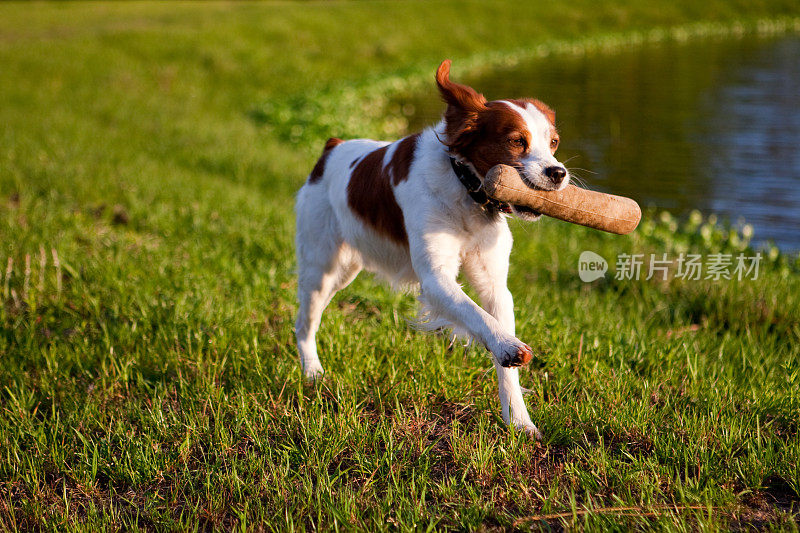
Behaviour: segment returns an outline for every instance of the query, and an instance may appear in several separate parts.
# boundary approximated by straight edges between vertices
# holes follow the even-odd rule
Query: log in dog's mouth
[[[542,215],[542,213],[529,207],[515,204],[511,205],[514,216],[515,215],[522,220],[533,221],[538,220]],[[529,178],[523,167],[515,165],[514,167],[519,174],[523,182],[530,188],[536,190],[546,190],[541,187],[535,185]]]

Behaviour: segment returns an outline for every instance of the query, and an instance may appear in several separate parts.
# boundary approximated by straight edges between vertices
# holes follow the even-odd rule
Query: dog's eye
[[[559,139],[557,138],[553,138],[550,143],[550,146],[552,150],[554,150],[558,147],[559,143]]]
[[[515,146],[518,147],[525,149],[527,145],[527,143],[524,137],[518,137],[510,139],[510,143]]]

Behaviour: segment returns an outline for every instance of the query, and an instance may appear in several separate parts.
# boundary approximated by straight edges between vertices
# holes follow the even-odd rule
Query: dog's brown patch
[[[317,183],[323,176],[327,159],[332,149],[346,141],[339,138],[331,137],[326,142],[322,154],[309,175],[308,183]]]
[[[530,104],[537,108],[547,119],[554,128],[555,126],[555,113],[549,106],[537,99],[529,98],[524,98],[520,99],[508,100],[524,109]]]
[[[375,231],[401,245],[408,247],[408,239],[404,224],[403,214],[394,196],[390,179],[383,162],[388,146],[384,146],[364,156],[352,173],[347,188],[348,204],[355,214],[375,230]]]
[[[479,114],[477,132],[469,136],[468,142],[460,143],[456,151],[472,163],[480,174],[485,175],[489,169],[498,164],[515,165],[524,153],[527,146],[531,143],[532,135],[528,128],[524,118],[515,110],[503,102],[496,101],[487,103],[486,110]],[[525,145],[514,144],[512,140],[517,138],[524,139]]]
[[[480,113],[486,109],[486,98],[469,86],[452,82],[449,78],[451,60],[445,60],[439,66],[436,73],[436,81],[441,95],[447,106],[445,113],[445,131],[447,144],[453,152],[460,153],[460,149],[467,145],[478,131],[478,118]]]
[[[400,140],[398,145],[393,154],[388,166],[392,177],[393,184],[396,185],[408,178],[410,167],[413,161],[417,142],[420,134],[417,133]]]
[[[337,146],[345,142],[345,141],[340,138],[332,137],[327,140],[325,145],[324,147],[324,151],[329,151],[336,147]]]

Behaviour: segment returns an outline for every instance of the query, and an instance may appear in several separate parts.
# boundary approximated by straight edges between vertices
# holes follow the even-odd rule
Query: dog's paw
[[[533,423],[529,422],[515,422],[514,425],[517,431],[526,433],[529,436],[536,439],[537,441],[541,441],[543,439],[543,435]]]
[[[518,367],[528,363],[532,360],[533,356],[531,348],[526,344],[515,338],[513,338],[509,341],[501,344],[494,354],[501,366],[506,367]]]
[[[303,367],[303,376],[306,381],[311,382],[317,381],[322,379],[324,375],[324,370],[318,362],[317,364],[310,364]]]

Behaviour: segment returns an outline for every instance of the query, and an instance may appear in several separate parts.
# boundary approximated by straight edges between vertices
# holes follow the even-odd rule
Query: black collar
[[[482,188],[482,181],[467,165],[457,161],[452,155],[450,158],[451,165],[456,175],[467,191],[470,197],[485,210],[490,213],[499,212],[510,214],[511,210],[510,205],[499,201],[489,197]]]

